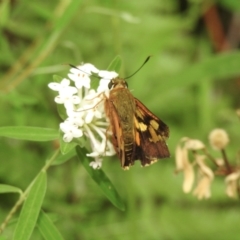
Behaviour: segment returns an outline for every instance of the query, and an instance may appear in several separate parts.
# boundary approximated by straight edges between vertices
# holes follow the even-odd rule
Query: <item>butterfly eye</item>
[[[108,85],[108,88],[111,89],[113,85],[113,82],[111,80]]]

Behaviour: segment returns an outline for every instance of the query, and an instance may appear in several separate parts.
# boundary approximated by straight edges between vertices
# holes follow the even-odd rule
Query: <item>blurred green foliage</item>
[[[67,1],[18,1],[2,0],[0,4],[0,56],[1,126],[32,126],[57,129],[60,121],[54,101],[54,94],[47,86],[55,73],[64,76],[69,71],[68,63],[76,65],[84,61],[92,63],[100,69],[105,69],[117,54],[124,60],[120,75],[124,77],[129,75],[137,69],[148,55],[153,55],[148,64],[136,75],[128,80],[130,90],[134,90],[133,95],[139,99],[170,127],[170,138],[168,144],[172,155],[170,159],[160,161],[149,168],[140,168],[139,162],[129,171],[122,171],[117,157],[104,160],[103,169],[127,204],[126,212],[121,212],[108,201],[76,158],[61,165],[55,166],[49,169],[47,190],[43,205],[44,212],[48,212],[65,239],[140,239],[239,239],[240,235],[238,225],[240,218],[238,201],[227,198],[223,179],[215,179],[212,188],[212,199],[199,202],[194,196],[182,194],[182,175],[174,175],[174,151],[177,143],[181,137],[186,136],[200,139],[207,143],[207,135],[212,128],[221,127],[228,131],[231,142],[227,151],[233,163],[239,148],[239,121],[235,113],[239,105],[240,50],[232,49],[226,53],[217,53],[202,19],[204,12],[209,6],[209,1],[199,0],[191,0],[107,1],[94,0],[84,1],[77,0]],[[14,186],[25,189],[39,171],[56,147],[56,142],[36,142],[16,140],[0,137],[0,183]],[[239,0],[218,0],[210,2],[217,5],[224,24],[227,33],[231,17],[240,12]],[[14,194],[0,194],[0,221],[1,223],[18,198]],[[14,219],[4,231],[3,239],[10,239],[15,225]],[[42,239],[36,230],[31,239]]]

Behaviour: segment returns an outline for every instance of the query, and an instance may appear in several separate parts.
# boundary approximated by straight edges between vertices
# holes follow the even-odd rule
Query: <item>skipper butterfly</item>
[[[169,136],[169,129],[167,125],[156,116],[142,103],[132,95],[128,88],[127,82],[124,79],[116,78],[111,80],[108,86],[110,90],[109,97],[105,99],[105,110],[106,114],[109,119],[112,133],[112,142],[116,152],[120,160],[121,165],[124,169],[128,169],[136,160],[140,160],[142,166],[147,166],[155,162],[159,159],[169,157],[170,155],[166,142],[166,140]]]

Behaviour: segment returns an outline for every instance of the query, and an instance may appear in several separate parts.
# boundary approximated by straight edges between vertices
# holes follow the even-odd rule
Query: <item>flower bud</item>
[[[211,145],[213,149],[217,150],[221,150],[225,148],[229,142],[229,138],[227,132],[225,130],[221,129],[215,129],[211,131],[209,135],[209,139],[210,145]]]

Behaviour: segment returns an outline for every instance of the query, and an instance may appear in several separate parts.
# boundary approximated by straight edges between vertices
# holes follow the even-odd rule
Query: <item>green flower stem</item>
[[[58,155],[59,154],[59,150],[57,150],[50,159],[46,161],[45,165],[43,167],[39,172],[37,175],[29,185],[25,191],[21,194],[18,200],[8,214],[0,226],[0,234],[1,234],[7,225],[8,223],[15,213],[25,200],[29,192],[35,181],[41,172],[46,172],[47,170],[51,165]]]

